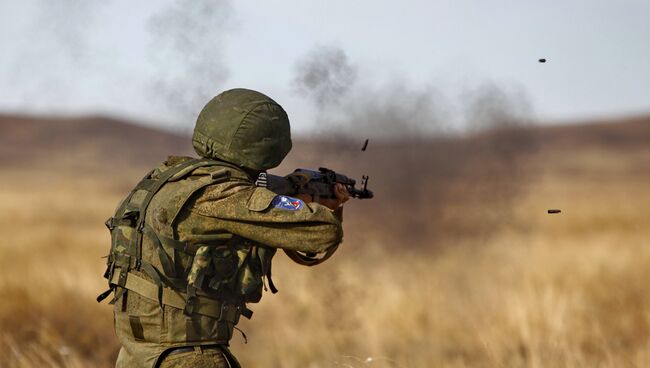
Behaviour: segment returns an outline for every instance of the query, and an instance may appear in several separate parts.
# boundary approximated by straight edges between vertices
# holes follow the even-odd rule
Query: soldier
[[[172,157],[145,176],[122,202],[107,223],[112,239],[106,274],[111,288],[98,297],[99,302],[113,292],[115,330],[121,345],[116,367],[240,367],[227,347],[240,316],[251,317],[247,304],[259,302],[264,288],[277,292],[271,278],[271,260],[278,248],[282,249],[297,263],[314,266],[331,256],[342,239],[342,205],[349,197],[347,189],[338,183],[335,189],[337,199],[323,199],[313,204],[308,197],[295,198],[279,195],[254,184],[259,173],[279,165],[292,147],[288,116],[280,105],[260,92],[244,89],[233,89],[218,95],[205,106],[198,117],[193,137],[193,145],[200,158]]]

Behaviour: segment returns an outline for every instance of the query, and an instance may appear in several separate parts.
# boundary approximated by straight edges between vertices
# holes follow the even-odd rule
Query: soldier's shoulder
[[[180,156],[170,155],[172,156],[168,156],[167,160],[166,160],[161,164],[166,167],[170,167],[175,166],[192,159],[192,157],[186,156]]]
[[[217,180],[206,186],[199,196],[205,199],[223,199],[242,192],[253,192],[257,187],[249,180],[239,177],[228,176],[220,180]],[[219,175],[223,174],[220,172],[214,172]]]
[[[168,170],[173,167],[178,165],[182,163],[193,159],[192,157],[186,156],[168,156],[168,158],[153,169],[152,178],[156,178],[162,173]]]
[[[196,160],[197,166],[191,166],[173,176],[169,181],[176,181],[182,179],[186,179],[195,180],[199,177],[211,176],[216,181],[222,181],[219,179],[228,178],[235,180],[253,183],[244,170],[235,165],[210,159],[197,159],[187,156],[170,156],[158,166],[154,170],[153,176],[155,177],[166,171],[191,160]]]
[[[252,192],[256,187],[254,181],[241,169],[233,166],[216,164],[217,165],[198,168],[186,179],[191,180],[195,180],[208,177],[210,182],[198,195],[202,200],[212,200],[223,199],[242,192],[248,191]]]

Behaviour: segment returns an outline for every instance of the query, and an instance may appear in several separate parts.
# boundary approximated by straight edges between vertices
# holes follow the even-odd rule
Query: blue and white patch
[[[271,205],[275,208],[287,210],[294,211],[300,210],[304,206],[304,202],[302,200],[295,198],[282,195],[278,195],[272,200]]]

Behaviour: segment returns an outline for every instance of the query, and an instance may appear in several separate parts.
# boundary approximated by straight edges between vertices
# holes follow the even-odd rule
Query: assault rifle
[[[256,183],[259,186],[266,187],[275,193],[290,196],[298,194],[308,194],[313,196],[315,202],[320,198],[336,198],[334,191],[334,184],[339,183],[345,185],[352,198],[363,199],[368,199],[373,198],[374,194],[371,190],[367,189],[369,176],[362,176],[361,188],[355,188],[356,181],[346,176],[326,168],[319,168],[318,171],[303,169],[297,169],[292,173],[283,177],[265,173],[260,174]]]

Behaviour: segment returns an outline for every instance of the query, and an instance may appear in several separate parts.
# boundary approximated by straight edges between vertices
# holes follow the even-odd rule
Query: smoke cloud
[[[91,32],[93,23],[104,4],[79,0],[70,0],[52,1],[40,0],[35,3],[36,15],[28,28],[21,31],[22,42],[16,42],[17,49],[4,51],[13,58],[3,76],[4,83],[21,87],[12,89],[11,98],[15,100],[23,100],[31,106],[38,106],[42,101],[44,96],[55,96],[59,104],[69,95],[65,92],[75,87],[74,79],[83,76],[93,62],[93,49],[86,35]]]
[[[464,92],[461,96],[464,106],[461,110],[464,126],[465,129],[471,132],[477,132],[491,130],[498,128],[514,128],[524,126],[531,124],[532,108],[523,90],[515,86],[501,87],[492,82],[486,82]]]
[[[317,127],[319,136],[359,136],[384,139],[407,136],[411,137],[419,135],[422,131],[431,132],[438,132],[442,129],[444,113],[441,109],[442,96],[438,91],[430,86],[419,87],[398,78],[378,85],[362,79],[358,67],[351,64],[347,55],[341,48],[321,46],[313,49],[297,62],[293,82],[294,88],[301,96],[305,96],[317,109]]]
[[[532,132],[527,129],[532,111],[522,90],[512,87],[501,87],[494,83],[477,83],[475,87],[466,89],[454,100],[431,84],[411,83],[405,78],[395,78],[387,82],[373,83],[364,77],[362,70],[355,69],[355,83],[341,92],[338,100],[326,96],[342,79],[331,78],[332,72],[351,67],[343,49],[318,48],[299,61],[294,81],[313,81],[300,84],[302,95],[319,108],[316,125],[321,129],[318,141],[301,148],[300,161],[290,163],[302,167],[327,166],[359,178],[363,174],[370,174],[370,188],[376,191],[376,198],[364,204],[361,211],[352,206],[346,221],[351,221],[357,235],[382,242],[391,241],[404,246],[427,246],[451,237],[484,239],[505,224],[516,226],[508,220],[517,200],[526,191],[528,178],[522,168],[536,148]],[[390,235],[378,240],[370,238],[379,225]],[[370,138],[368,150],[360,152],[365,138]],[[458,212],[460,208],[476,208],[471,212]]]
[[[368,137],[377,139],[418,138],[463,133],[474,133],[508,127],[528,125],[532,111],[524,91],[513,86],[499,86],[492,82],[483,82],[469,88],[465,88],[458,98],[451,98],[430,83],[413,83],[404,78],[396,77],[387,81],[377,83],[351,63],[345,51],[339,48],[319,46],[312,50],[297,62],[293,82],[296,91],[317,108],[317,125],[320,135]]]
[[[357,69],[349,63],[348,57],[342,49],[334,47],[320,47],[312,50],[301,60],[297,63],[296,70],[297,71],[293,82],[295,90],[302,94],[306,94],[315,105],[321,109],[337,104],[347,93],[353,86],[356,80],[357,74]]]
[[[338,106],[338,110],[334,113],[323,112],[321,116],[322,121],[321,128],[347,135],[361,135],[377,139],[406,138],[414,138],[425,132],[429,134],[441,132],[444,128],[444,119],[445,113],[442,108],[442,95],[436,90],[428,86],[413,86],[402,80],[393,80],[385,85],[374,88],[360,88],[356,90]]]
[[[67,58],[72,62],[78,65],[84,65],[87,61],[89,45],[88,41],[84,35],[93,21],[98,10],[97,6],[102,4],[96,4],[82,0],[63,0],[54,2],[50,1],[40,0],[40,14],[33,29],[39,38],[44,37],[51,38],[52,43],[56,45],[57,52],[54,54]]]
[[[176,0],[170,7],[154,15],[148,23],[153,38],[151,49],[152,60],[156,68],[157,77],[152,84],[152,91],[172,114],[183,121],[192,121],[205,103],[218,91],[230,74],[224,62],[224,38],[231,28],[231,18],[233,11],[230,1],[222,0]]]

